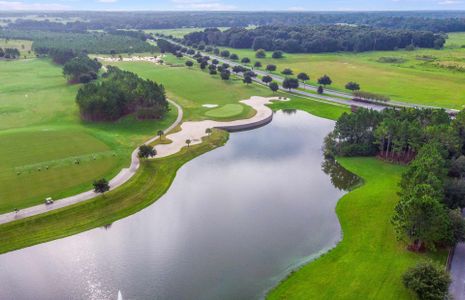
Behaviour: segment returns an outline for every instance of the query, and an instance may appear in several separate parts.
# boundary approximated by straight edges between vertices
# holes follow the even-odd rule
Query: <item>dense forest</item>
[[[371,27],[361,26],[333,25],[318,25],[314,26],[264,26],[249,30],[242,28],[234,28],[224,31],[214,28],[209,28],[202,31],[188,34],[184,38],[187,45],[200,44],[223,46],[237,48],[246,48],[270,50],[280,50],[291,53],[307,52],[311,53],[345,51],[352,51],[359,52],[377,50],[392,50],[409,46],[428,48],[441,48],[445,42],[445,36],[426,31],[376,29]]]
[[[465,111],[461,111],[453,121],[444,110],[421,109],[403,109],[399,110],[389,109],[380,112],[364,109],[360,109],[354,113],[342,115],[336,124],[334,129],[325,140],[325,154],[330,157],[341,156],[359,156],[376,155],[381,159],[399,162],[410,162],[406,172],[403,176],[400,185],[400,200],[395,209],[392,222],[399,238],[409,243],[409,249],[416,251],[454,245],[465,238],[465,225],[458,208],[465,208]]]
[[[101,63],[95,59],[91,59],[86,55],[80,55],[73,58],[66,62],[63,67],[63,73],[68,79],[69,83],[76,83],[78,82],[83,83],[87,83],[98,78],[97,74],[101,67]]]
[[[67,12],[50,12],[37,14],[42,18],[60,18],[73,20],[73,22],[62,23],[46,21],[22,20],[18,18],[31,15],[31,13],[22,12],[6,12],[0,13],[0,18],[9,24],[10,29],[33,30],[38,29],[50,31],[74,31],[118,29],[155,29],[189,27],[245,27],[249,25],[263,26],[268,25],[281,25],[290,26],[295,25],[348,24],[373,26],[379,28],[420,30],[438,32],[444,32],[465,31],[465,12],[461,11],[389,12],[264,12],[257,13],[253,12],[148,12],[88,12],[71,11]]]
[[[140,119],[157,119],[163,117],[168,110],[168,103],[166,99],[164,87],[152,81],[142,79],[135,74],[130,72],[121,70],[116,67],[108,66],[107,72],[102,75],[103,79],[98,82],[86,84],[80,88],[76,97],[76,101],[78,105],[83,119],[94,121],[114,121],[126,115],[134,113]]]
[[[57,32],[33,30],[0,30],[0,38],[21,39],[33,41],[33,49],[41,54],[47,53],[51,49],[70,49],[77,52],[98,53],[110,54],[111,53],[123,53],[150,52],[155,50],[155,47],[144,41],[139,37],[134,37],[124,34],[111,34],[100,32],[74,33],[70,32]]]

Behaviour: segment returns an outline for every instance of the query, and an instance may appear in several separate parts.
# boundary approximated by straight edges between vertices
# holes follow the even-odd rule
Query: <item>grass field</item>
[[[74,100],[78,85],[68,85],[62,74],[61,68],[44,59],[31,59],[14,61],[0,61],[0,79],[1,83],[0,92],[0,213],[41,203],[47,196],[56,199],[90,189],[93,180],[103,177],[110,178],[130,163],[130,152],[143,141],[156,134],[157,130],[166,128],[175,120],[177,113],[174,108],[162,121],[139,121],[130,116],[114,123],[87,123],[80,120],[77,107]]]
[[[170,36],[170,35],[176,38],[180,38],[185,37],[183,36],[192,32],[202,31],[206,28],[194,27],[192,28],[184,28],[164,29],[156,29],[144,30],[145,32],[150,33],[158,33]],[[219,27],[219,29],[223,31],[224,30],[228,29],[228,27]]]
[[[333,250],[296,271],[269,293],[268,299],[416,299],[402,284],[401,277],[408,267],[414,265],[420,260],[428,257],[444,264],[447,256],[446,251],[425,255],[413,253],[406,250],[405,245],[397,241],[390,220],[395,205],[398,199],[397,192],[400,176],[405,169],[401,166],[385,163],[374,158],[343,158],[338,160],[344,168],[363,178],[365,184],[344,196],[339,202],[336,209],[343,231],[343,239]]]
[[[188,161],[206,152],[223,145],[227,141],[228,135],[224,131],[214,130],[212,134],[204,139],[204,143],[192,146],[188,148],[184,147],[182,151],[169,157],[142,162],[140,169],[132,179],[121,187],[97,198],[52,212],[6,224],[0,225],[0,253],[2,253],[71,235],[100,226],[104,226],[122,218],[137,212],[151,204],[163,195],[172,183],[178,169]]]
[[[311,77],[311,83],[315,83],[320,76],[327,74],[332,78],[333,82],[332,88],[343,90],[346,83],[350,81],[355,81],[359,83],[363,90],[390,96],[394,100],[459,109],[463,108],[465,104],[465,93],[462,92],[462,88],[465,84],[465,49],[459,47],[465,44],[465,33],[456,33],[450,35],[445,48],[441,50],[423,49],[412,51],[401,50],[397,51],[381,51],[361,53],[296,54],[285,54],[284,59],[272,59],[269,51],[266,59],[259,59],[263,65],[275,63],[278,67],[278,73],[285,68],[291,68],[295,74],[306,71]],[[249,57],[252,61],[256,61],[253,50],[243,49],[229,49],[233,53],[237,53],[241,57]],[[394,62],[382,62],[388,60],[394,57]]]

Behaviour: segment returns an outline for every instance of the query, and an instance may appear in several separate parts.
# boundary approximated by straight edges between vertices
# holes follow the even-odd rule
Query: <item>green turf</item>
[[[214,130],[212,135],[208,136],[203,143],[189,147],[184,147],[181,152],[171,156],[151,161],[143,161],[140,169],[132,179],[119,188],[104,195],[91,200],[48,213],[6,224],[0,225],[0,253],[6,252],[64,237],[97,227],[106,225],[129,215],[133,214],[146,207],[161,197],[170,186],[179,168],[188,161],[204,153],[221,146],[227,141],[228,134],[223,131]]]
[[[295,96],[292,96],[290,101],[278,101],[274,102],[269,106],[274,110],[278,110],[295,109],[305,111],[316,116],[322,117],[327,119],[336,120],[345,112],[350,112],[350,108],[346,106],[330,104],[323,102],[313,101],[308,99]]]
[[[465,84],[465,48],[460,48],[465,42],[465,33],[451,34],[445,48],[441,50],[423,49],[412,51],[401,50],[397,51],[380,51],[361,53],[296,54],[285,54],[284,59],[271,59],[271,52],[267,52],[267,59],[256,59],[252,50],[244,49],[229,49],[232,53],[236,53],[241,57],[249,57],[253,62],[257,60],[261,61],[263,65],[275,63],[278,67],[277,73],[286,68],[291,68],[295,74],[306,71],[311,77],[310,83],[316,84],[316,80],[322,75],[327,74],[332,78],[333,82],[332,88],[343,90],[346,83],[350,81],[355,81],[359,83],[363,90],[390,96],[394,100],[459,109],[463,108],[465,104],[465,95],[462,91]],[[404,59],[404,63],[385,63],[378,61],[382,57],[392,57]],[[450,68],[450,65],[463,67],[462,72]],[[423,59],[434,56],[435,60],[430,61]]]
[[[67,84],[60,67],[44,59],[30,59],[13,61],[0,61],[0,116],[0,213],[36,204],[43,203],[44,197],[50,196],[56,199],[90,189],[94,179],[101,177],[109,178],[115,175],[124,167],[129,165],[132,150],[150,137],[154,136],[159,129],[165,129],[176,119],[177,111],[173,108],[163,120],[147,121],[137,121],[131,115],[115,123],[93,123],[81,121],[75,101],[75,95],[79,86]],[[79,165],[73,164],[76,159],[81,160]]]
[[[414,265],[420,260],[429,257],[444,264],[447,256],[446,250],[431,254],[418,254],[407,251],[405,245],[396,240],[394,231],[390,221],[395,205],[398,200],[397,191],[400,177],[405,167],[386,163],[373,158],[343,158],[338,161],[348,170],[362,177],[365,184],[344,196],[339,202],[336,209],[343,232],[343,239],[333,250],[296,271],[269,293],[268,299],[414,299],[413,295],[402,285],[401,277],[408,267]]]
[[[190,33],[204,30],[204,28],[196,27],[192,27],[194,28],[184,28],[164,29],[154,29],[144,30],[145,32],[150,33],[160,33],[168,36],[171,35],[176,38],[183,38],[184,36],[185,35]],[[219,29],[223,31],[224,30],[228,29],[228,27],[219,27]]]
[[[227,104],[221,107],[208,110],[205,114],[207,117],[218,118],[230,118],[238,116],[243,112],[244,108],[245,107],[239,104]]]
[[[156,81],[164,85],[166,89],[168,97],[178,103],[184,108],[184,120],[201,120],[208,119],[229,120],[245,118],[249,118],[255,113],[252,108],[243,104],[238,104],[240,100],[248,99],[252,96],[272,96],[272,92],[268,89],[255,85],[245,86],[241,79],[230,77],[233,79],[226,81],[221,80],[218,75],[211,75],[206,71],[201,71],[196,64],[192,69],[186,68],[180,59],[182,67],[159,66],[151,63],[137,62],[122,62],[116,63],[117,66],[135,73],[142,77]],[[229,118],[206,116],[206,112],[211,109],[201,106],[205,104],[215,104],[222,106],[229,104],[234,104],[242,106],[242,112]]]

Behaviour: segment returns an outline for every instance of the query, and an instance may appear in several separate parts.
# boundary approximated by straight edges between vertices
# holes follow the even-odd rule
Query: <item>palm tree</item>
[[[159,130],[157,133],[158,137],[159,135],[160,140],[161,140],[164,134],[164,131],[163,130]]]
[[[189,149],[190,143],[191,145],[191,140],[189,139],[188,138],[185,142],[187,145]]]
[[[211,128],[207,128],[205,131],[205,132],[207,135],[211,135],[212,131],[212,129]]]

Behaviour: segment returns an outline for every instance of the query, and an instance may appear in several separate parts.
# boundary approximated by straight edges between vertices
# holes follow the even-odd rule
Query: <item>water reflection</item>
[[[256,130],[231,134],[229,142],[224,146],[195,159],[181,168],[167,194],[143,211],[112,224],[107,230],[97,229],[66,238],[6,254],[0,256],[0,299],[116,299],[120,291],[124,299],[258,299],[293,268],[335,245],[340,240],[340,227],[335,211],[335,205],[344,192],[332,185],[330,177],[321,170],[323,140],[335,123],[299,111],[289,115],[278,111],[270,124]],[[341,181],[339,172],[330,172],[335,182]]]
[[[343,168],[337,161],[331,158],[326,158],[322,164],[322,170],[330,176],[332,184],[337,188],[344,191],[349,191],[361,183],[362,180],[359,177]]]

